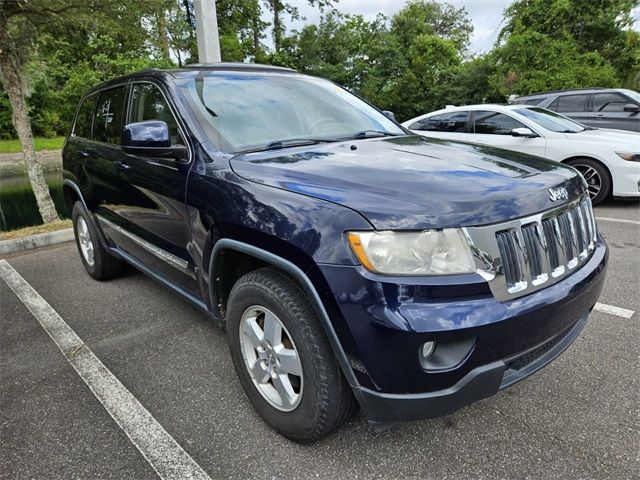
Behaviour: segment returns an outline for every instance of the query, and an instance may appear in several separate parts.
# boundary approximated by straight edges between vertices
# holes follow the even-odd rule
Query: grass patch
[[[0,231],[0,241],[14,239],[36,234],[50,232],[72,227],[72,222],[69,218],[68,219],[60,220],[46,224],[26,227],[8,231]]]
[[[47,150],[57,150],[62,148],[65,137],[57,137],[49,138],[35,137],[34,142],[36,151]],[[20,153],[22,150],[19,140],[15,139],[9,140],[0,140],[0,153]]]

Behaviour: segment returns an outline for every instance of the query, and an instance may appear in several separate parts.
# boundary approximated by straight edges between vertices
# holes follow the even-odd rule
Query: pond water
[[[40,216],[34,195],[27,174],[15,176],[0,177],[0,230],[10,230],[22,227],[43,224]],[[66,215],[62,188],[62,174],[56,173],[44,174],[58,212],[62,218]]]

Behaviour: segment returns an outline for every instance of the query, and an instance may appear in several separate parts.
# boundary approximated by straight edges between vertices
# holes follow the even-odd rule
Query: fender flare
[[[209,263],[209,274],[215,271],[215,261],[221,251],[226,249],[235,250],[257,258],[285,272],[295,279],[306,295],[319,318],[334,354],[347,381],[352,388],[357,400],[360,401],[359,384],[351,367],[348,359],[326,310],[315,288],[309,278],[298,266],[287,260],[272,253],[249,244],[228,238],[224,238],[217,241],[212,250]],[[213,282],[209,281],[209,296],[215,306],[215,295]]]

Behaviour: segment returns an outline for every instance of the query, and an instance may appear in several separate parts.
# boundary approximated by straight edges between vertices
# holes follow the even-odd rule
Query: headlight
[[[630,161],[640,162],[640,153],[622,152],[615,152],[619,157],[625,160]]]
[[[472,273],[476,271],[475,265],[469,245],[462,231],[458,229],[446,229],[442,230],[427,230],[420,232],[403,232],[385,231],[363,232],[348,232],[347,236],[351,247],[359,260],[364,267],[373,272],[392,275],[438,275]]]

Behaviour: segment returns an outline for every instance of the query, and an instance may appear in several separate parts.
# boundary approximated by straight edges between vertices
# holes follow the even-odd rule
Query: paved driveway
[[[599,225],[610,246],[610,268],[601,303],[636,312],[629,318],[595,310],[584,333],[567,352],[541,372],[493,397],[470,406],[446,418],[400,425],[382,433],[372,433],[359,415],[327,440],[302,447],[279,436],[262,423],[247,401],[233,371],[223,331],[213,326],[203,314],[138,272],[102,284],[86,276],[73,243],[5,257],[12,267],[28,282],[177,443],[210,478],[545,478],[640,478],[639,344],[640,278],[640,208],[636,203],[612,203],[596,209]],[[5,283],[0,280],[0,420],[2,424],[0,478],[123,478],[132,479],[159,478],[155,471],[90,390],[31,313]]]

